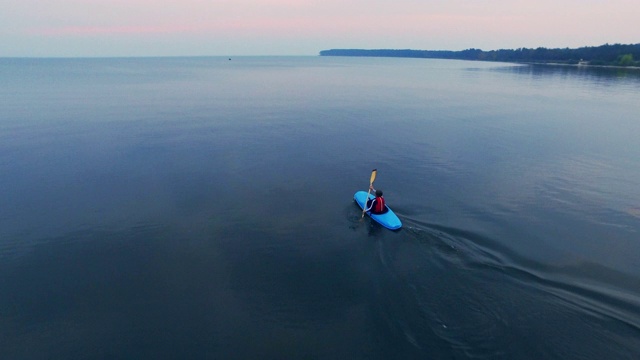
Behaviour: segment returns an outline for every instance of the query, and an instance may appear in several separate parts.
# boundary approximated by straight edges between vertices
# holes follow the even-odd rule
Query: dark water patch
[[[216,227],[195,233],[170,226],[139,224],[131,228],[118,231],[85,231],[39,241],[23,249],[20,257],[7,260],[4,256],[0,269],[0,319],[1,346],[4,356],[11,358],[73,357],[102,358],[152,357],[159,358],[225,356],[231,344],[241,349],[237,336],[253,325],[249,310],[229,283],[229,264],[213,240]],[[247,289],[257,289],[247,284]]]

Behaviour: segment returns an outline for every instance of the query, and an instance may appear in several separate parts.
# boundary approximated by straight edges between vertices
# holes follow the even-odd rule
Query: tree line
[[[529,62],[575,64],[622,66],[640,66],[640,44],[606,44],[602,46],[574,48],[557,48],[551,49],[542,47],[532,48],[505,49],[486,51],[472,48],[460,51],[438,50],[386,49],[371,50],[357,49],[334,49],[320,51],[320,56],[351,56],[386,57],[429,58],[512,62]]]

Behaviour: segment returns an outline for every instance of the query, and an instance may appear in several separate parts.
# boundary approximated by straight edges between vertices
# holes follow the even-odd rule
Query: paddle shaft
[[[371,174],[370,181],[370,185],[367,193],[367,197],[365,200],[365,202],[363,208],[362,217],[363,219],[366,211],[367,203],[369,199],[370,191],[371,193],[371,188],[375,180],[377,173],[377,169],[373,169]]]

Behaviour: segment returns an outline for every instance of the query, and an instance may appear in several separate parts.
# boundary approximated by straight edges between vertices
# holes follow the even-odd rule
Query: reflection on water
[[[640,68],[585,66],[545,65],[534,65],[515,66],[496,68],[497,71],[513,73],[530,79],[534,81],[539,82],[541,86],[562,86],[563,90],[581,93],[588,97],[594,91],[598,91],[619,97],[624,101],[631,101],[640,89]],[[554,80],[558,81],[554,84],[549,82]]]
[[[626,67],[585,66],[563,65],[554,65],[532,64],[530,65],[499,67],[493,68],[498,71],[506,71],[526,75],[530,75],[539,77],[558,76],[572,77],[577,80],[589,80],[593,82],[603,84],[610,80],[627,80],[636,81],[640,80],[640,68]]]

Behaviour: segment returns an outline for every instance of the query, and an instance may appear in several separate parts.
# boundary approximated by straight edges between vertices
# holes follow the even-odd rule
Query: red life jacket
[[[376,197],[374,201],[373,208],[371,209],[373,214],[379,214],[385,211],[385,202],[383,197],[382,196],[380,197]]]

